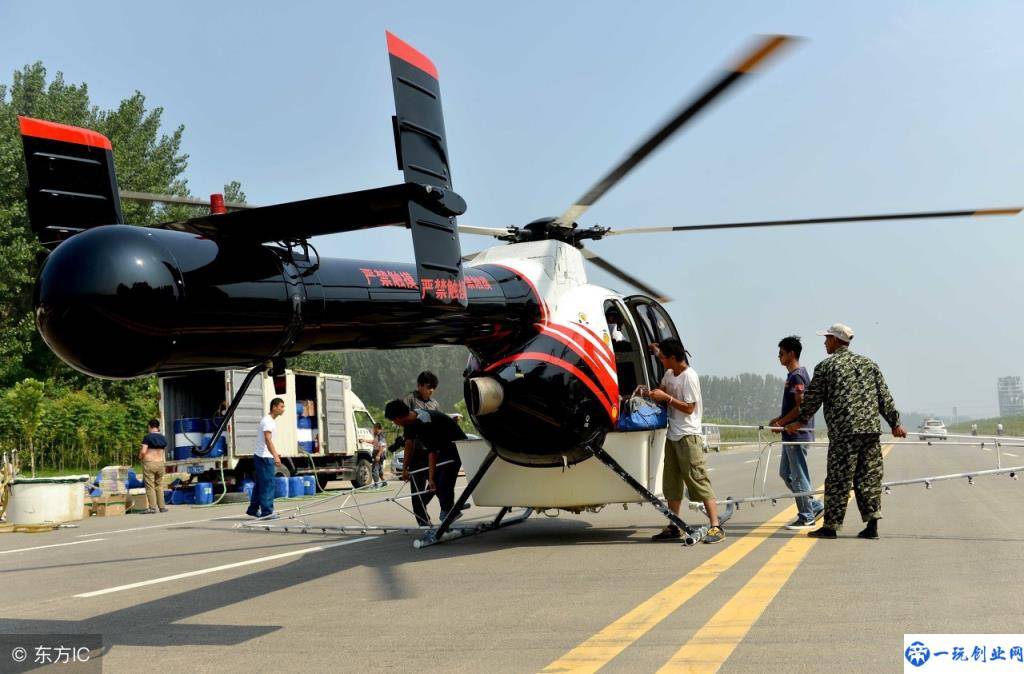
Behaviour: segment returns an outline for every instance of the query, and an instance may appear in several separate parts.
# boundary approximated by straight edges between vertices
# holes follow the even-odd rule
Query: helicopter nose
[[[57,355],[74,368],[91,375],[110,378],[129,378],[153,373],[169,355],[173,346],[175,310],[183,292],[181,274],[173,257],[148,229],[126,225],[112,225],[94,228],[78,234],[59,245],[46,259],[38,277],[35,292],[36,324],[44,340]]]

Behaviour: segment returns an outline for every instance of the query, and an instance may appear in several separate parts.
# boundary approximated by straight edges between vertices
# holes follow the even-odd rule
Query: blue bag
[[[636,431],[657,429],[666,427],[668,422],[668,415],[667,408],[647,399],[640,397],[633,397],[624,401],[621,407],[620,415],[616,427],[616,431]]]

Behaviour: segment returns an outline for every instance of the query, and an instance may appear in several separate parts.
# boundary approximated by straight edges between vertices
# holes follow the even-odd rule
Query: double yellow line
[[[639,639],[731,567],[743,559],[796,516],[796,506],[791,506],[760,525],[684,576],[642,603],[543,669],[545,673],[563,672],[582,673],[595,672]],[[732,653],[817,541],[804,535],[796,535],[771,557],[747,584],[737,593],[675,653],[658,672],[716,672]],[[892,448],[890,444],[883,450],[883,457]]]

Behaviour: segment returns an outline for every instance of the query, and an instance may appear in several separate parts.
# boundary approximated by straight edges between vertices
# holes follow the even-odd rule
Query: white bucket
[[[7,511],[7,518],[9,522],[16,525],[60,523],[82,519],[84,508],[85,484],[90,479],[88,475],[45,478],[17,478],[12,481],[10,499]]]

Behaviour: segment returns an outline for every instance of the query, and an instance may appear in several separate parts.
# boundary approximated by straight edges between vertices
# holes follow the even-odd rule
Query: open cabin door
[[[659,360],[648,347],[649,344],[659,342],[665,339],[674,338],[678,339],[679,335],[671,319],[665,310],[655,299],[642,295],[635,295],[624,298],[625,303],[629,308],[632,317],[640,333],[640,337],[646,354],[646,362],[651,386],[656,387],[664,374],[664,368]]]

